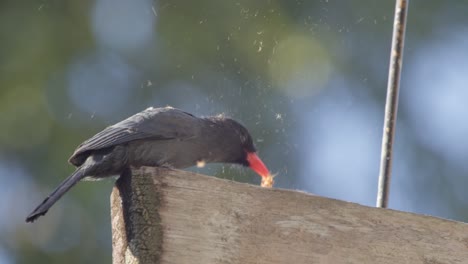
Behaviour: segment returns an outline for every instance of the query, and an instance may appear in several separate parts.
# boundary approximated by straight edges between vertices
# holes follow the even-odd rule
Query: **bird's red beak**
[[[247,152],[247,159],[250,168],[262,177],[264,178],[269,176],[271,174],[265,165],[255,152]]]

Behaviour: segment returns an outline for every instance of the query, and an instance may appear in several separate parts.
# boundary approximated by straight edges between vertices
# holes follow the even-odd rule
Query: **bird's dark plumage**
[[[99,149],[104,149],[137,140],[160,140],[179,139],[181,140],[196,136],[199,132],[196,125],[200,119],[191,114],[175,108],[168,107],[164,108],[149,108],[107,128],[80,144],[68,161],[76,166],[81,166],[84,161],[89,155],[91,151]]]
[[[50,207],[65,193],[79,181],[85,178],[101,178],[121,174],[126,168],[145,166],[168,166],[176,168],[184,168],[196,165],[198,161],[212,162],[235,163],[250,166],[247,156],[256,152],[251,136],[246,128],[232,119],[221,116],[198,118],[191,114],[175,108],[166,107],[164,108],[149,108],[107,128],[80,144],[68,161],[77,167],[76,171],[63,182],[26,218],[26,222],[31,222],[47,212]],[[263,174],[267,170],[261,161],[252,169],[260,168]]]

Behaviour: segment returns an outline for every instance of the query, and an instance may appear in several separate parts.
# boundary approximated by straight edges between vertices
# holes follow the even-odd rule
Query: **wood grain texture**
[[[140,174],[132,175],[131,171],[125,171],[117,181],[111,195],[111,210],[112,232],[113,258],[113,263],[125,264],[158,263],[160,258],[163,239],[162,235],[161,222],[158,209],[160,205],[160,191],[156,189],[159,186],[154,185],[151,176]]]
[[[114,263],[243,263],[413,263],[435,264],[450,263],[468,263],[468,224],[414,214],[363,206],[347,202],[315,196],[301,192],[277,189],[269,189],[215,178],[184,171],[144,167],[133,171],[129,192],[137,192],[131,206],[145,209],[125,211],[125,202],[115,202],[119,189],[114,187],[112,209]],[[128,230],[135,230],[132,240],[148,240],[142,250],[134,250],[128,240]],[[150,217],[139,217],[135,215],[153,215]],[[143,222],[133,221],[137,217]],[[117,258],[118,253],[125,257]]]

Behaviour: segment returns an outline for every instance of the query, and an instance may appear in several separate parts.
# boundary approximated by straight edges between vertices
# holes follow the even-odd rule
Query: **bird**
[[[262,177],[262,186],[271,187],[273,178],[268,169],[258,155],[249,131],[241,123],[223,115],[199,117],[179,109],[167,106],[159,108],[150,107],[122,121],[110,126],[99,132],[79,145],[69,159],[69,163],[75,166],[76,170],[67,178],[27,216],[26,222],[33,222],[41,216],[45,215],[54,204],[77,183],[82,180],[95,180],[122,174],[125,170],[142,166],[157,167],[167,167],[181,169],[205,163],[224,163],[239,164],[250,168]]]

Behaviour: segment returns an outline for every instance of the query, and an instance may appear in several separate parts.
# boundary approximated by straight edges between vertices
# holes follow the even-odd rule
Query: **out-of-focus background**
[[[272,171],[277,173],[277,187],[299,190],[367,205],[375,204],[394,1],[355,0],[351,1],[226,1],[122,0],[62,1],[42,0],[38,1],[1,1],[0,9],[0,263],[109,263],[111,259],[111,237],[109,201],[113,180],[80,183],[43,217],[33,224],[24,223],[25,216],[74,169],[66,161],[77,145],[103,128],[150,106],[174,106],[199,115],[224,113],[241,121],[250,129],[261,156]],[[468,15],[468,1],[415,1],[410,2],[396,141],[396,148],[390,200],[390,208],[468,222]],[[219,177],[258,184],[260,179],[249,170],[233,166],[210,165],[199,172]]]

